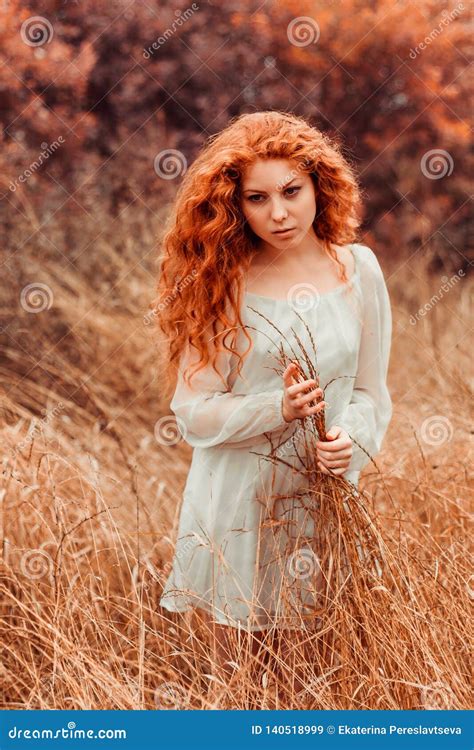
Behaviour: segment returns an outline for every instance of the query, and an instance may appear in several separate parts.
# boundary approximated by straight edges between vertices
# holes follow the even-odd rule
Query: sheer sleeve
[[[170,406],[177,418],[178,426],[183,437],[191,446],[205,448],[225,444],[231,444],[235,447],[248,447],[255,443],[257,437],[262,437],[264,433],[289,426],[283,417],[282,410],[283,387],[262,392],[246,394],[236,392],[237,386],[227,390],[223,386],[223,382],[210,363],[192,376],[190,388],[184,381],[183,374],[188,365],[198,361],[197,350],[195,357],[191,358],[189,343],[181,358],[177,384]],[[219,352],[216,363],[226,382],[231,371],[231,354],[227,352]]]
[[[382,270],[374,253],[370,248],[362,245],[360,254],[362,301],[362,324],[361,339],[356,376],[351,400],[335,423],[347,431],[351,438],[361,445],[370,456],[374,457],[380,451],[383,439],[392,416],[392,403],[387,384],[387,373],[391,347],[392,319],[390,301]],[[353,442],[353,454],[347,471],[360,471],[370,462],[370,458]]]

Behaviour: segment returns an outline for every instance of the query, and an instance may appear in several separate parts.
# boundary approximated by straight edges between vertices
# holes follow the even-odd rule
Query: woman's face
[[[316,197],[313,181],[309,174],[298,169],[298,163],[290,160],[272,158],[270,159],[259,159],[246,170],[242,179],[242,198],[241,205],[243,213],[251,229],[263,242],[282,249],[299,244],[309,232],[314,233],[312,227],[316,212]]]

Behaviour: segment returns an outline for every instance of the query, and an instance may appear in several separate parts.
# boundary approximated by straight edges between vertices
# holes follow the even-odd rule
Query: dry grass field
[[[87,229],[77,222],[61,228],[50,221],[46,246],[23,244],[27,232],[36,230],[34,210],[24,207],[25,226],[19,228],[19,249],[3,268],[2,389],[1,582],[0,616],[2,708],[94,709],[331,708],[338,709],[469,708],[468,624],[474,589],[468,546],[468,523],[472,484],[471,341],[469,335],[471,279],[455,271],[430,272],[430,243],[412,257],[401,259],[397,249],[372,247],[380,258],[391,296],[394,324],[389,383],[394,403],[394,416],[376,465],[364,471],[360,485],[381,525],[403,580],[396,601],[389,592],[375,594],[372,639],[388,639],[396,676],[387,664],[369,664],[358,684],[318,671],[306,644],[284,643],[278,656],[268,646],[265,663],[242,646],[235,651],[235,672],[230,678],[213,665],[212,635],[196,617],[171,614],[157,606],[162,586],[170,567],[181,495],[192,450],[185,443],[154,429],[158,421],[170,413],[160,387],[156,332],[143,321],[155,294],[157,220],[134,206],[103,227],[99,238],[87,237]],[[292,685],[297,659],[307,690],[297,694]],[[416,653],[408,645],[417,637]]]

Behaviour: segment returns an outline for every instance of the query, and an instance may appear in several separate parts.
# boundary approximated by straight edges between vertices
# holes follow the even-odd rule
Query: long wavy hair
[[[158,285],[158,299],[152,314],[166,340],[159,346],[162,359],[160,379],[167,394],[173,386],[181,354],[189,343],[200,354],[193,368],[188,367],[183,375],[187,383],[191,384],[191,376],[209,363],[224,382],[215,362],[219,351],[227,350],[237,356],[237,374],[253,343],[242,323],[240,313],[243,291],[242,275],[247,271],[260,240],[250,228],[241,210],[241,179],[246,169],[257,159],[283,158],[296,161],[297,169],[311,174],[317,197],[317,212],[312,226],[326,253],[337,263],[341,282],[348,281],[344,266],[339,260],[335,248],[354,241],[359,224],[360,192],[353,170],[342,154],[341,146],[299,116],[279,111],[262,111],[238,116],[222,131],[209,137],[181,183],[165,228]],[[246,352],[238,351],[236,346],[238,329],[242,330],[250,343]]]

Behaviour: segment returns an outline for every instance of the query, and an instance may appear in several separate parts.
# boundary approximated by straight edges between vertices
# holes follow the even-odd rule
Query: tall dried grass
[[[56,258],[23,259],[4,288],[7,304],[6,343],[0,372],[3,401],[2,563],[0,616],[2,708],[134,709],[141,708],[469,708],[468,630],[469,608],[474,593],[468,557],[470,390],[468,379],[469,350],[466,339],[468,281],[454,288],[414,327],[408,318],[439,287],[421,260],[395,273],[389,281],[395,321],[390,380],[396,410],[382,453],[366,471],[357,494],[339,478],[324,476],[307,508],[317,526],[315,556],[319,569],[317,628],[281,633],[278,641],[269,636],[255,655],[250,642],[232,631],[233,676],[229,677],[213,661],[212,632],[196,614],[171,615],[157,605],[170,566],[181,495],[191,449],[169,433],[165,441],[154,424],[170,412],[160,400],[159,374],[155,375],[154,342],[142,319],[152,295],[153,270],[140,265],[144,235],[118,247],[111,233],[95,245],[99,264],[82,269],[65,263],[59,276]],[[38,314],[24,312],[19,303],[21,289],[34,279],[50,285],[54,292],[54,305]]]

